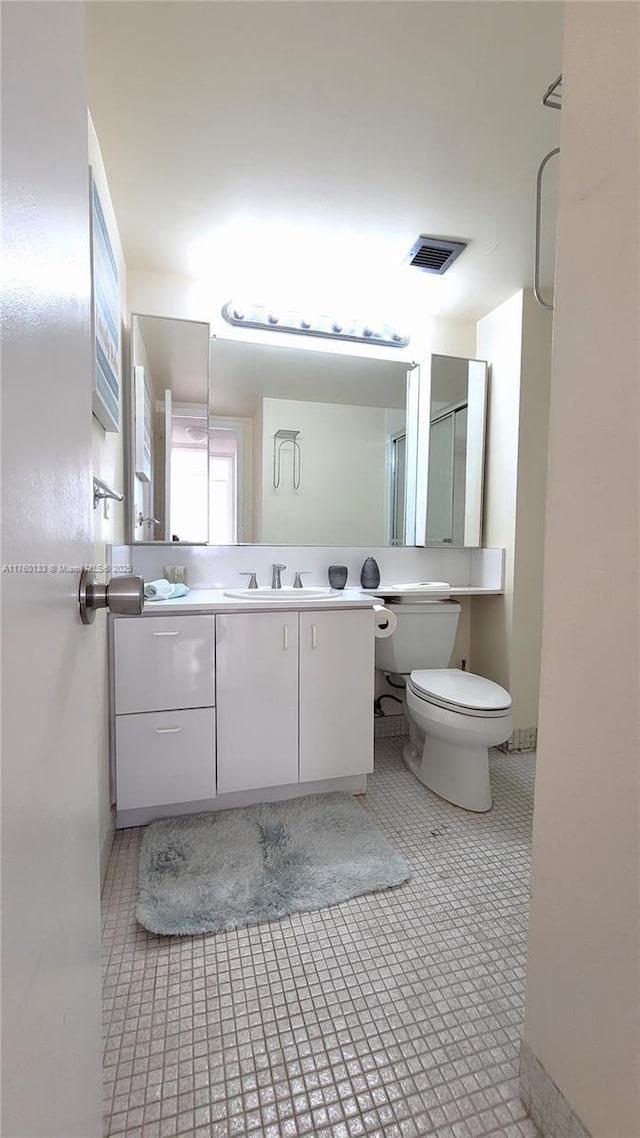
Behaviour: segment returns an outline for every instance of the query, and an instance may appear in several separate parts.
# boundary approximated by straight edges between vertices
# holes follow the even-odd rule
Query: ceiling
[[[372,310],[392,320],[410,322],[430,313],[474,321],[532,280],[535,179],[538,162],[559,140],[560,112],[541,107],[542,94],[561,71],[562,5],[552,0],[522,2],[483,0],[309,0],[94,0],[86,5],[89,105],[102,150],[128,269],[178,274],[200,280],[217,304],[232,297],[295,308],[312,305],[324,312],[349,305],[349,315],[366,317]],[[469,241],[469,246],[443,278],[433,277],[406,266],[406,256],[420,233]],[[545,257],[545,276],[551,277],[551,257]]]

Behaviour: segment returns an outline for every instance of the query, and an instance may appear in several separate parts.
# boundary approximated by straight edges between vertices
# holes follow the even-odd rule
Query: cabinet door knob
[[[153,631],[151,636],[158,637],[176,636],[179,635],[179,630],[167,630],[163,631]]]
[[[168,733],[175,733],[180,732],[182,728],[180,724],[179,726],[165,727],[155,727],[155,733],[161,734]]]
[[[284,651],[288,649],[288,625],[284,624],[283,627],[283,641],[282,645]]]
[[[317,644],[317,626],[313,623],[311,626],[311,648],[316,650]]]

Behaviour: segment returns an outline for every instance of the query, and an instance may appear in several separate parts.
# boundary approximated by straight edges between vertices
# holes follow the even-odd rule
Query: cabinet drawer
[[[210,799],[215,796],[215,712],[212,707],[194,710],[120,716],[116,717],[116,793],[118,810]]]
[[[138,712],[204,707],[214,705],[214,615],[196,615],[177,617],[146,617],[114,620],[115,690],[115,711],[117,715]]]

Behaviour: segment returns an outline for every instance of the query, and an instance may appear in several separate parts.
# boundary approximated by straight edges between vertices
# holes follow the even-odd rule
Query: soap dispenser
[[[376,589],[380,583],[380,573],[378,565],[374,558],[370,556],[366,558],[363,564],[360,578],[362,589]]]

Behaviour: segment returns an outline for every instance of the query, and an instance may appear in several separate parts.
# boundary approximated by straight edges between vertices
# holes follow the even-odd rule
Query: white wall
[[[639,865],[638,786],[638,521],[639,517],[638,430],[639,199],[639,7],[635,4],[567,4],[566,9],[558,235],[546,544],[541,698],[525,1031],[525,1039],[594,1138],[636,1138],[640,1133]]]
[[[552,320],[550,314],[538,306],[531,290],[522,290],[477,323],[477,356],[490,362],[485,478],[483,545],[505,547],[505,596],[489,598],[473,605],[471,624],[471,668],[508,688],[513,698],[514,729],[528,729],[537,725],[537,712],[541,632],[543,525],[545,507]]]
[[[211,321],[212,316],[210,299],[205,289],[192,279],[170,274],[163,274],[136,270],[128,272],[128,296],[130,313],[178,318],[207,322]]]
[[[473,670],[509,688],[514,584],[514,557],[518,471],[518,447],[522,345],[523,295],[522,290],[478,322],[476,356],[490,362],[486,444],[483,522],[483,544],[505,547],[505,593],[504,597],[486,598],[486,604],[474,607],[471,625],[471,657]],[[521,722],[514,705],[514,727],[533,726]]]
[[[440,354],[474,358],[476,349],[476,329],[474,323],[450,318],[434,318],[431,323],[428,351]]]
[[[242,337],[223,321],[218,310],[213,309],[210,289],[191,278],[131,269],[128,274],[128,295],[130,312],[203,321],[211,323],[213,334],[229,339]],[[442,317],[426,318],[423,328],[410,330],[414,340],[407,349],[398,353],[398,359],[421,361],[428,352],[474,357],[476,342],[476,331],[474,322]],[[271,333],[255,333],[256,342],[289,346],[300,346],[302,337],[281,335],[276,337]],[[345,354],[363,354],[360,344],[342,344]],[[389,355],[388,349],[377,349],[386,360]],[[376,358],[376,350],[370,349],[371,358]],[[310,350],[317,346],[314,341]]]
[[[538,721],[538,711],[542,629],[544,534],[547,485],[549,406],[551,377],[552,315],[537,303],[531,290],[525,290],[523,308],[521,375],[518,432],[518,459],[515,544],[513,554],[513,582],[512,634],[510,658],[510,689],[514,695],[518,724],[525,728],[535,726]]]

